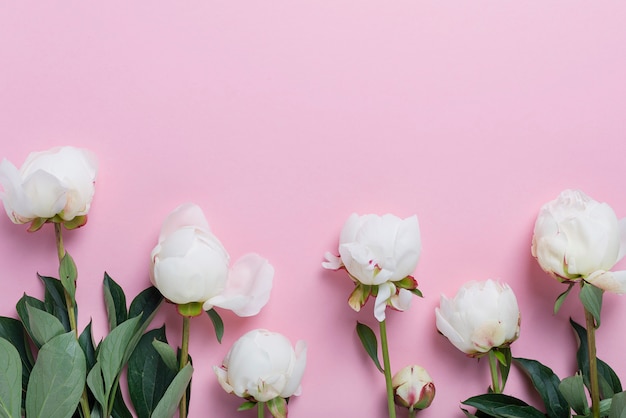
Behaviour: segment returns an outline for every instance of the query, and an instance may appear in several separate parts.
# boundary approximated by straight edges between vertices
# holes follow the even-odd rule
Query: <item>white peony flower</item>
[[[441,296],[440,307],[436,309],[436,327],[456,348],[470,356],[481,356],[493,348],[506,347],[518,338],[520,329],[520,313],[515,295],[509,286],[493,280],[489,280],[481,282],[470,281],[460,288],[453,300],[447,299],[445,295]]]
[[[199,303],[205,311],[215,306],[231,310],[239,316],[255,316],[268,301],[272,285],[274,270],[267,260],[255,254],[244,255],[229,269],[229,256],[220,241],[212,234],[202,211],[197,205],[185,204],[174,210],[164,221],[158,242],[151,254],[151,280],[154,285],[168,300],[179,305]]]
[[[11,220],[17,224],[32,223],[29,230],[34,231],[40,228],[47,221],[62,223],[69,228],[75,228],[84,225],[87,221],[87,216],[95,191],[94,185],[97,172],[97,161],[95,155],[87,150],[66,146],[51,149],[47,151],[31,153],[19,170],[12,163],[5,159],[0,163],[0,182],[4,189],[1,195],[6,212]]]
[[[287,398],[301,393],[301,380],[303,376],[306,364],[306,344],[303,340],[297,342],[294,350],[289,340],[280,334],[261,329],[248,332],[236,341],[225,358],[221,367],[214,366],[214,370],[222,387],[225,391],[247,399],[252,398],[259,402],[266,402],[278,397]]]
[[[370,295],[376,294],[374,313],[379,322],[384,320],[386,305],[398,310],[409,309],[412,293],[418,286],[412,275],[417,265],[421,250],[420,230],[417,216],[402,219],[390,214],[380,216],[372,214],[360,216],[353,213],[346,222],[341,232],[339,242],[339,257],[329,253],[325,254],[326,261],[321,264],[325,268],[334,270],[345,268],[357,286],[349,299],[350,306],[357,311],[365,304]]]
[[[532,255],[536,257],[541,268],[559,281],[577,281],[584,280],[604,290],[620,294],[626,293],[626,271],[613,272],[609,271],[626,254],[626,219],[618,220],[612,208],[605,203],[599,203],[580,191],[572,190],[565,190],[557,198],[542,207],[536,221],[531,249]]]

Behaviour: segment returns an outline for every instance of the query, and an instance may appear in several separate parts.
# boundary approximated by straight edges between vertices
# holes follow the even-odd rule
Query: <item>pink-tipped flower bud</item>
[[[405,367],[392,377],[392,384],[394,392],[394,400],[397,405],[414,410],[419,409],[419,410],[427,408],[432,402],[435,396],[435,386],[431,378],[423,367],[416,365],[413,365]]]

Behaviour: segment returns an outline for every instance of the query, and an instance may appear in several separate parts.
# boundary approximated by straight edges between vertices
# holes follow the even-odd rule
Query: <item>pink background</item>
[[[487,363],[468,359],[435,331],[434,314],[441,293],[452,296],[465,281],[500,278],[515,289],[523,316],[521,336],[512,348],[515,356],[541,359],[563,377],[574,373],[575,340],[568,324],[569,315],[582,322],[580,303],[572,296],[557,316],[552,315],[552,303],[564,288],[541,272],[529,253],[532,230],[539,207],[566,188],[579,188],[626,216],[624,186],[626,142],[626,3],[566,1],[470,2],[337,0],[250,2],[190,1],[181,2],[113,1],[98,4],[78,1],[0,4],[0,154],[20,166],[29,152],[67,144],[90,148],[100,159],[96,195],[86,228],[66,234],[66,245],[79,265],[80,328],[93,318],[97,339],[106,333],[101,283],[104,270],[123,286],[130,298],[149,285],[148,259],[164,217],[175,207],[188,200],[199,204],[233,259],[251,250],[265,255],[276,268],[275,284],[269,305],[256,318],[242,319],[224,311],[226,333],[222,345],[217,344],[207,316],[192,320],[191,353],[196,361],[190,417],[253,417],[254,411],[235,413],[240,400],[220,390],[212,371],[240,335],[261,326],[307,342],[309,358],[302,394],[289,405],[292,417],[386,416],[384,381],[362,349],[353,327],[358,319],[376,328],[370,304],[358,315],[345,303],[352,285],[345,275],[321,269],[324,251],[336,251],[339,230],[350,213],[393,213],[403,217],[417,213],[422,229],[423,253],[415,275],[425,296],[404,313],[391,312],[388,323],[393,372],[413,362],[427,367],[437,386],[436,402],[420,417],[462,417],[458,402],[484,391],[489,383]],[[41,298],[43,290],[34,273],[57,275],[52,227],[31,235],[5,218],[0,220],[0,315],[16,316],[14,305],[24,292]],[[626,299],[607,294],[598,339],[599,355],[626,378],[626,363],[618,336],[626,313]],[[167,304],[153,322],[155,328],[166,322],[171,343],[180,344],[180,319]],[[513,370],[506,392],[527,398],[528,388],[519,370]]]

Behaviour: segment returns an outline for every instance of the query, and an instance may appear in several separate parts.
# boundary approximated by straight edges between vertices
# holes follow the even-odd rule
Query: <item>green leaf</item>
[[[152,414],[150,418],[171,418],[174,414],[191,380],[193,369],[191,365],[187,364],[176,376],[166,391],[163,397],[158,404]]]
[[[589,412],[589,407],[585,390],[583,379],[581,374],[577,373],[576,375],[565,378],[559,385],[559,390],[573,410],[578,414],[583,415],[587,415]]]
[[[216,334],[216,338],[220,344],[224,333],[224,325],[222,320],[220,316],[216,310],[212,308],[207,313],[213,325]]]
[[[92,368],[88,374],[86,380],[88,386],[97,401],[101,406],[103,410],[108,408],[108,400],[106,395],[105,390],[101,367],[99,363],[96,363]]]
[[[128,385],[131,399],[138,418],[149,418],[164,395],[167,389],[176,376],[178,369],[176,355],[167,343],[165,328],[163,327],[148,332],[142,336],[128,362]],[[168,367],[155,347],[156,342],[167,345],[173,357],[174,368]]]
[[[586,310],[592,314],[594,318],[596,324],[596,328],[600,328],[600,317],[602,302],[603,290],[600,289],[590,284],[586,283],[582,286],[579,297],[582,303]]]
[[[75,302],[76,283],[77,277],[77,269],[73,259],[67,251],[61,260],[59,270],[59,277],[64,289],[65,289],[70,296],[72,301]]]
[[[575,284],[573,281],[572,283],[570,283],[567,289],[557,297],[557,298],[554,305],[554,314],[556,315],[560,309],[566,298],[569,294]]]
[[[12,318],[0,317],[0,337],[5,339],[11,343],[17,350],[20,356],[22,364],[22,389],[25,394],[31,370],[34,364],[34,361],[31,349],[27,339],[26,333],[21,322]]]
[[[153,285],[139,293],[131,303],[129,310],[128,318],[132,318],[141,315],[143,323],[149,323],[156,313],[156,311],[164,299],[160,292]]]
[[[419,297],[423,297],[423,293],[417,288],[413,289],[408,290],[415,295]]]
[[[72,331],[53,338],[40,349],[38,358],[32,371],[26,395],[26,417],[31,418],[70,418],[74,413],[81,397],[85,383],[86,368],[84,355]]]
[[[26,304],[26,308],[31,327],[31,336],[34,342],[40,347],[46,343],[51,339],[66,332],[61,322],[53,315]]]
[[[521,358],[515,358],[514,360],[530,377],[534,387],[540,395],[546,408],[548,418],[570,418],[569,410],[570,410],[568,403],[559,390],[560,380],[552,370],[537,361]]]
[[[620,392],[613,396],[608,418],[626,418],[626,392]]]
[[[67,307],[65,299],[65,291],[60,280],[50,277],[38,275],[39,279],[44,283],[45,289],[44,304],[45,302],[45,311],[52,314],[60,320],[67,332],[71,331],[71,329]],[[75,307],[75,314],[77,310]]]
[[[81,346],[85,355],[87,368],[88,372],[95,365],[96,361],[96,356],[92,333],[92,322],[90,321],[78,338],[79,345]]]
[[[118,386],[115,394],[113,406],[112,413],[113,418],[133,418],[132,414],[126,405],[121,391],[120,387]]]
[[[238,411],[244,411],[252,409],[257,405],[257,402],[250,401],[246,401],[240,405],[237,410]]]
[[[141,317],[135,317],[124,322],[111,331],[107,337],[102,342],[99,347],[97,358],[97,362],[100,363],[105,386],[105,392],[108,398],[115,383],[117,377],[128,360],[138,341],[134,341],[137,333]]]
[[[462,402],[462,404],[474,407],[483,412],[491,415],[496,418],[546,418],[545,414],[535,408],[516,398],[507,395],[491,393],[472,397]]]
[[[287,418],[287,403],[285,399],[281,397],[276,397],[266,402],[266,404],[269,410],[274,418]]]
[[[32,339],[32,334],[27,306],[34,307],[45,312],[46,308],[45,303],[37,299],[24,294],[20,299],[16,305],[16,309],[19,317],[25,329],[28,334]]]
[[[109,326],[109,330],[112,330],[127,319],[127,313],[126,298],[123,289],[105,272],[103,281],[104,293],[104,297],[108,320]]]
[[[167,367],[175,372],[177,372],[179,368],[177,357],[177,355],[174,351],[170,345],[165,342],[155,339],[151,342],[153,347],[157,352]]]
[[[601,399],[606,399],[611,398],[613,394],[622,392],[622,386],[619,378],[611,367],[601,359],[597,358],[598,378],[599,382]],[[579,348],[576,354],[578,369],[582,372],[584,380],[586,386],[589,387],[589,352],[587,338],[587,332],[585,328],[570,318],[570,323],[577,335],[579,342]]]
[[[378,352],[377,339],[373,331],[368,326],[357,321],[356,331],[365,350],[381,373],[384,371],[380,364],[378,357]]]
[[[21,405],[22,401],[21,392],[22,367],[20,355],[17,349],[6,339],[0,337],[0,418],[16,418],[20,417]]]

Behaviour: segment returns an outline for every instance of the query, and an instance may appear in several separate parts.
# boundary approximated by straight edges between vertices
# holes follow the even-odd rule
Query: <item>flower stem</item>
[[[498,364],[498,360],[495,354],[494,349],[490,349],[488,353],[489,363],[492,383],[491,387],[494,393],[501,393],[503,389],[500,384],[500,380]]]
[[[380,330],[380,334],[382,350],[384,370],[385,379],[386,383],[387,399],[389,414],[389,418],[396,418],[396,414],[394,400],[391,371],[389,354],[387,337],[386,326],[385,320],[379,322]]]
[[[179,370],[181,370],[187,365],[188,361],[189,330],[190,328],[190,316],[183,316],[182,342],[181,351],[181,355],[180,359]],[[185,390],[181,399],[179,406],[179,418],[187,418],[187,391]]]
[[[409,409],[409,415],[408,413],[409,418],[415,418],[417,414],[417,410],[416,410],[411,406]]]
[[[600,409],[599,391],[598,374],[596,353],[595,332],[595,321],[592,313],[585,308],[585,315],[587,331],[588,354],[589,360],[590,396],[591,394],[592,408],[592,418],[599,418],[600,414],[599,407]]]
[[[264,402],[258,402],[257,405],[257,418],[264,418],[264,414],[265,404]]]
[[[70,326],[77,339],[78,337],[78,331],[74,303],[68,291],[64,289],[64,294]],[[60,264],[66,253],[64,246],[61,227],[61,223],[54,223],[55,233],[55,239],[59,264]],[[90,418],[90,409],[88,399],[87,390],[85,386],[80,401],[83,418]]]

